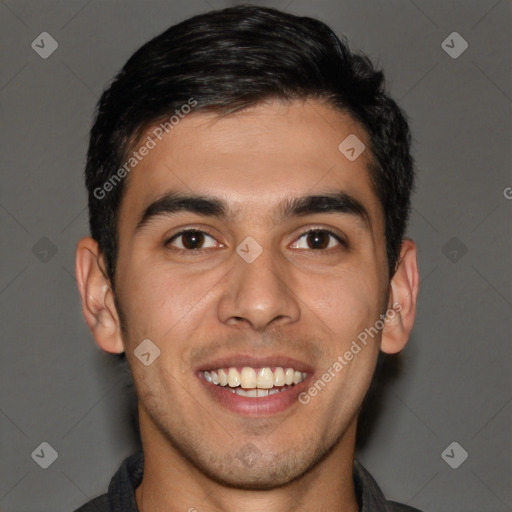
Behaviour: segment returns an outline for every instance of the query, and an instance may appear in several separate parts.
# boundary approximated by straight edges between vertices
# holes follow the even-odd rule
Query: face
[[[379,349],[380,332],[362,345],[357,336],[376,323],[389,304],[383,213],[370,185],[368,149],[352,162],[339,151],[338,146],[351,133],[368,147],[368,136],[350,117],[314,101],[284,103],[270,102],[224,117],[197,113],[188,115],[145,156],[130,175],[120,213],[116,293],[126,325],[123,341],[138,395],[143,442],[186,459],[194,468],[224,484],[244,488],[270,488],[293,480],[310,469],[354,432],[356,414],[370,383]],[[147,366],[136,357],[134,350],[147,338],[161,353]],[[327,383],[321,377],[327,372],[332,376]]]

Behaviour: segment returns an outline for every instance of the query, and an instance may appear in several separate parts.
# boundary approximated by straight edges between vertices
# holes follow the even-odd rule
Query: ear
[[[99,252],[99,247],[96,241],[90,237],[85,237],[78,242],[75,261],[75,270],[82,306],[82,313],[98,345],[108,353],[123,353],[124,349],[121,333],[119,317],[116,309],[111,285],[106,273],[103,255]]]
[[[384,329],[382,333],[381,350],[386,353],[393,354],[401,351],[409,339],[415,321],[417,298],[420,282],[417,260],[417,253],[416,246],[413,240],[405,238],[402,243],[398,267],[390,282],[390,291]]]

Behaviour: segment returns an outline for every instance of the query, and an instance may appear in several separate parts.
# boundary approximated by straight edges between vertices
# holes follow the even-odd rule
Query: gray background
[[[499,512],[512,510],[511,270],[512,200],[505,198],[512,185],[511,160],[511,36],[512,6],[510,1],[277,1],[261,3],[321,19],[348,37],[353,49],[360,49],[385,70],[389,89],[410,117],[419,174],[409,235],[417,241],[422,280],[415,331],[403,355],[403,373],[389,388],[377,428],[359,456],[389,497],[431,512]],[[82,318],[74,274],[74,253],[77,240],[88,233],[86,197],[82,174],[92,111],[102,89],[136,48],[169,26],[193,14],[237,3],[215,0],[142,2],[100,1],[6,1],[0,2],[1,72],[0,84],[1,138],[0,222],[2,239],[0,271],[1,345],[0,366],[0,508],[1,512],[69,511],[104,491],[122,460],[139,446],[133,430],[128,380],[114,358],[98,349]],[[30,46],[41,32],[49,32],[60,46],[48,59],[42,59]],[[461,466],[453,470],[440,455],[455,440],[470,454]],[[58,458],[47,470],[40,467],[30,455],[44,441],[58,451]],[[467,50],[455,60],[440,45],[455,30],[470,44]]]

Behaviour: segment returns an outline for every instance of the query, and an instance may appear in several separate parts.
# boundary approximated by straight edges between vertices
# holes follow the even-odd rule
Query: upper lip
[[[196,371],[200,372],[232,367],[250,367],[254,368],[271,367],[293,368],[295,370],[310,373],[314,372],[312,366],[302,361],[280,354],[272,354],[264,356],[257,356],[249,354],[233,354],[216,358],[197,367]]]

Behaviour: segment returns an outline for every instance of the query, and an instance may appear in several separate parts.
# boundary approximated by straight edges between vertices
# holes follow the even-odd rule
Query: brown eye
[[[316,250],[325,250],[333,248],[338,244],[347,247],[347,245],[341,237],[329,230],[321,229],[313,229],[307,231],[300,236],[298,240],[291,245],[294,248]],[[300,241],[304,239],[304,242]]]
[[[204,241],[204,234],[201,232],[188,231],[182,235],[183,246],[187,249],[197,249],[201,246]]]
[[[306,238],[309,248],[314,249],[324,249],[328,248],[330,235],[322,231],[314,231],[307,234]]]
[[[167,243],[166,245],[173,245],[179,249],[186,250],[195,251],[210,247],[214,247],[215,244],[204,247],[205,242],[208,238],[215,242],[215,239],[206,233],[202,231],[198,230],[185,230],[187,231],[182,231],[173,236]]]

